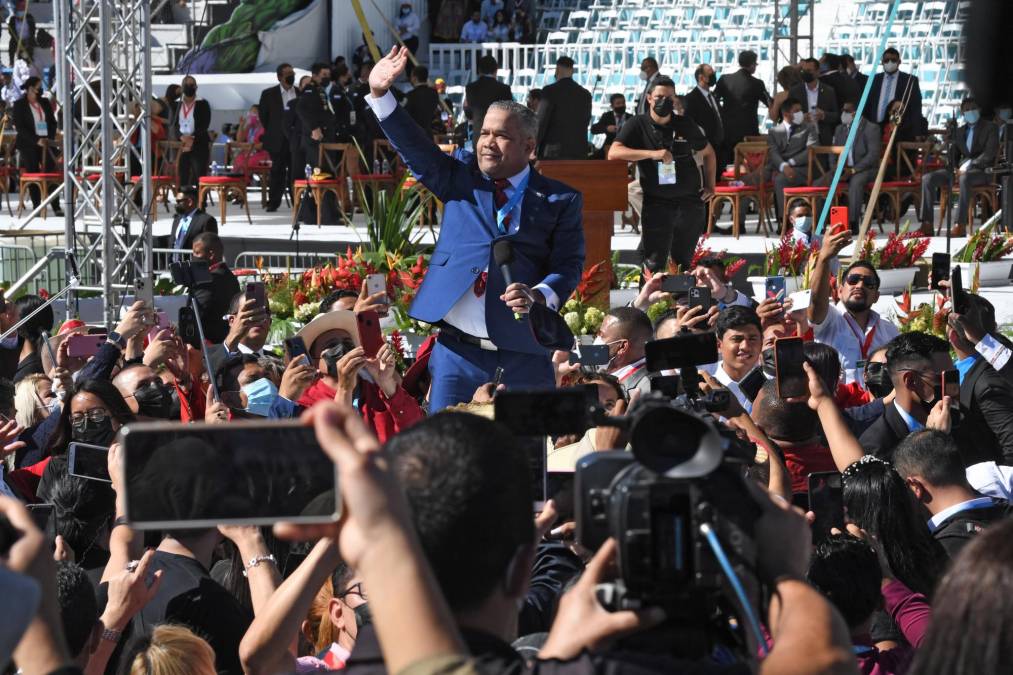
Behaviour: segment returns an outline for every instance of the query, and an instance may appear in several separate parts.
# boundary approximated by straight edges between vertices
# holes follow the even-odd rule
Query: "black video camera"
[[[211,283],[211,277],[207,261],[198,259],[194,259],[187,261],[179,261],[170,263],[169,269],[173,282],[178,285],[190,288],[204,284]]]
[[[710,332],[696,333],[686,332],[667,339],[650,341],[645,344],[646,367],[649,373],[658,373],[669,370],[679,370],[683,393],[676,399],[676,403],[699,413],[726,411],[730,403],[730,392],[723,389],[703,394],[699,387],[700,378],[696,366],[717,362],[718,358],[717,344],[714,334]]]

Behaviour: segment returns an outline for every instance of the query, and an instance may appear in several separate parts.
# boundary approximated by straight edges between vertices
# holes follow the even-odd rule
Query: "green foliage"
[[[370,250],[363,255],[376,254],[378,263],[385,258],[387,253],[399,255],[416,251],[423,233],[421,225],[433,196],[416,184],[407,185],[409,179],[407,175],[398,184],[389,190],[373,189],[371,199],[367,198],[366,191],[362,185],[358,186],[358,202],[364,211],[366,226],[366,238]],[[346,215],[346,221],[351,228],[355,226]]]

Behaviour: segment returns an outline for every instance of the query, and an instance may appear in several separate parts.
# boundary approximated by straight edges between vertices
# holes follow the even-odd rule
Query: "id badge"
[[[35,132],[38,137],[43,138],[48,137],[48,126],[46,120],[38,121],[38,119],[35,123]]]
[[[179,131],[181,135],[193,135],[194,131],[194,123],[192,119],[188,120],[180,119],[179,126]]]
[[[349,118],[351,126],[356,124],[356,113],[353,109],[350,113]]]
[[[676,185],[676,167],[674,162],[668,164],[658,161],[658,181],[659,185]]]

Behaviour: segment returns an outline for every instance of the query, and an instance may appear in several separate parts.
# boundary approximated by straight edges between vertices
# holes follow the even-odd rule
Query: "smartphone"
[[[962,285],[961,269],[958,265],[952,268],[950,276],[950,292],[951,306],[953,311],[959,314],[966,314],[966,302]]]
[[[528,461],[533,511],[538,512],[542,511],[548,498],[547,489],[547,454],[549,439],[546,435],[538,437],[526,437],[519,439],[524,449]]]
[[[495,371],[492,381],[494,397],[496,389],[502,382],[504,371],[503,367],[498,366]]]
[[[676,295],[686,295],[691,288],[695,287],[696,283],[695,279],[692,275],[686,274],[668,275],[662,281],[662,291]]]
[[[681,377],[678,375],[655,375],[650,378],[651,392],[658,392],[666,398],[672,399],[677,397],[680,392]]]
[[[578,351],[570,352],[569,357],[569,363],[572,365],[578,363],[585,367],[590,367],[607,365],[609,361],[609,352],[608,345],[579,345]]]
[[[266,293],[263,282],[247,282],[245,289],[245,296],[247,300],[252,299],[255,301],[257,307],[263,308],[267,308]]]
[[[939,290],[939,280],[948,280],[950,277],[950,265],[951,257],[948,253],[942,252],[932,254],[931,285],[931,290]]]
[[[195,316],[192,308],[188,306],[182,306],[178,311],[178,334],[185,343],[196,349],[201,349],[200,335]]]
[[[941,400],[944,395],[951,397],[951,401],[954,406],[959,405],[960,389],[959,373],[955,368],[941,372],[939,380],[934,386],[935,400]]]
[[[313,429],[293,420],[265,420],[226,425],[198,423],[186,425],[168,422],[130,423],[121,432],[121,452],[125,479],[124,492],[127,519],[136,529],[155,530],[212,528],[220,524],[268,525],[280,520],[301,523],[335,523],[341,514],[337,468],[322,451]]]
[[[42,504],[26,504],[35,525],[51,540],[55,540],[57,533],[57,519],[54,504],[50,503],[44,503]]]
[[[384,339],[380,329],[380,319],[378,313],[374,311],[365,311],[356,314],[360,343],[363,348],[367,358],[374,358],[384,343]]]
[[[310,361],[307,348],[304,339],[300,336],[294,336],[283,340],[286,353],[286,363],[299,356],[303,357],[306,364],[310,366]]]
[[[171,328],[168,313],[164,311],[158,310],[154,312],[153,318],[154,323],[147,333],[149,343],[154,340],[161,331]]]
[[[78,358],[88,358],[94,356],[102,345],[108,340],[106,334],[92,335],[90,334],[86,335],[76,334],[71,336],[67,339],[68,345],[68,356]]]
[[[386,276],[382,274],[369,274],[366,278],[366,285],[367,295],[370,296],[381,293],[385,294],[382,303],[390,304],[386,294],[387,289]]]
[[[112,483],[108,470],[108,447],[75,442],[71,442],[68,447],[68,473],[78,477]]]
[[[689,308],[699,306],[702,308],[702,312],[706,313],[713,304],[711,292],[710,288],[695,286],[689,289],[688,294],[689,301],[688,304]]]
[[[505,391],[496,396],[494,403],[494,419],[505,426],[518,436],[557,436],[565,434],[578,433],[583,434],[591,425],[591,414],[592,408],[587,391],[582,386],[543,391]],[[597,403],[597,390],[594,396]]]
[[[829,219],[828,237],[840,232],[849,229],[848,218],[848,207],[844,206],[835,206],[830,208]]]
[[[562,523],[574,520],[574,471],[554,471],[548,470],[546,474],[546,495],[554,501],[559,517],[557,522]]]
[[[686,367],[691,367],[718,362],[718,356],[717,343],[713,332],[679,334],[671,338],[646,342],[645,348],[646,364],[648,372],[654,373]]]
[[[814,544],[829,538],[831,529],[835,528],[844,532],[844,510],[841,474],[837,472],[818,472],[809,474],[808,483],[809,510],[815,514],[815,521],[811,527]]]
[[[775,376],[777,383],[778,397],[784,399],[808,395],[808,378],[803,368],[804,358],[804,345],[802,337],[787,337],[775,340]]]
[[[744,379],[739,382],[739,388],[747,397],[750,401],[754,401],[760,390],[767,379],[763,372],[762,367],[757,367],[752,370]]]
[[[772,276],[765,279],[766,299],[772,299],[778,302],[784,302],[786,298],[786,282],[785,277],[781,276]]]

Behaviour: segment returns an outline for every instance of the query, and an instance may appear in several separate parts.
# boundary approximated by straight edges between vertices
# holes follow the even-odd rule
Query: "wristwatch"
[[[118,347],[121,351],[126,349],[126,341],[118,332],[114,331],[110,331],[107,335],[107,342],[111,343]]]
[[[116,643],[119,642],[122,632],[122,631],[106,628],[101,632],[101,639],[107,641]]]

